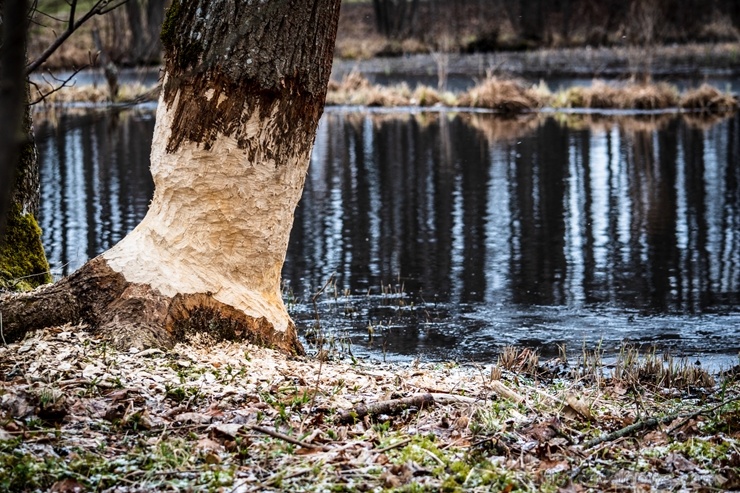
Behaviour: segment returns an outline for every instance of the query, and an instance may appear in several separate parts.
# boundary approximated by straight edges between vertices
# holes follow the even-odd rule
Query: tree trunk
[[[18,335],[29,328],[69,321],[85,321],[109,334],[118,346],[171,345],[189,332],[207,332],[218,338],[244,338],[294,354],[303,351],[281,297],[280,277],[295,209],[302,191],[318,120],[322,112],[330,72],[340,0],[289,0],[262,2],[220,0],[174,1],[167,13],[162,32],[165,55],[165,71],[151,153],[151,167],[156,189],[146,218],[125,239],[55,286],[0,300],[7,335]],[[38,320],[40,311],[47,312],[47,320]]]
[[[147,42],[142,21],[142,12],[139,0],[129,0],[125,3],[126,15],[129,29],[131,34],[131,38],[128,53],[128,62],[133,65],[142,64]]]
[[[164,19],[165,5],[165,0],[149,0],[147,6],[147,35],[146,63],[152,64],[160,62],[161,57],[161,52],[162,48],[159,34]]]
[[[14,49],[2,49],[0,90],[0,289],[28,290],[50,281],[49,268],[41,241],[41,233],[36,220],[39,204],[39,179],[36,149],[32,131],[30,110],[28,106],[28,89],[25,77],[25,37],[27,2],[23,1],[0,2],[3,15],[3,47],[11,45]]]

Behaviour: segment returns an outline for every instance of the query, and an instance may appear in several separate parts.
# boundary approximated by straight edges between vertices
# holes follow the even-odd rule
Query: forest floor
[[[698,366],[625,347],[615,367],[605,368],[597,352],[585,352],[579,364],[558,360],[543,362],[531,350],[506,349],[497,362],[461,366],[455,363],[383,363],[346,358],[340,362],[321,350],[318,357],[290,357],[245,343],[193,340],[169,350],[118,351],[80,327],[66,326],[33,333],[21,342],[0,345],[0,491],[208,491],[235,492],[260,491],[712,491],[740,489],[740,386],[737,367],[712,376]]]

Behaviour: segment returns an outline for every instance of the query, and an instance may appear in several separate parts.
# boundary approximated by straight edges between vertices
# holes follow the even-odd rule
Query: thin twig
[[[267,487],[273,484],[278,481],[289,479],[305,474],[310,473],[314,468],[307,468],[298,470],[289,474],[276,473],[266,480],[258,485],[254,486],[250,491],[263,491]],[[234,493],[242,486],[250,481],[246,480],[234,487],[229,493]]]
[[[307,443],[284,434],[271,429],[256,425],[252,425],[247,428],[259,432],[284,441],[296,445],[306,448],[313,449],[324,448],[322,447]]]
[[[668,433],[673,431],[684,424],[689,420],[700,415],[708,414],[734,401],[740,400],[740,396],[736,396],[717,405],[709,409],[703,409],[690,413],[676,413],[660,417],[653,417],[645,420],[641,420],[628,426],[607,434],[604,434],[583,444],[583,448],[590,448],[607,441],[613,441],[619,438],[625,437],[643,429],[650,429],[662,424],[665,424],[680,418],[686,419],[680,424],[671,428]]]
[[[384,453],[390,450],[401,447],[411,442],[411,438],[407,438],[393,444],[377,450],[375,450],[375,452],[380,453]]]
[[[31,74],[41,66],[67,39],[87,21],[96,15],[103,15],[123,5],[127,0],[122,0],[110,6],[110,0],[99,0],[81,17],[74,22],[74,11],[76,7],[76,0],[70,5],[71,10],[69,22],[67,29],[52,42],[43,53],[26,67],[26,75]]]
[[[6,340],[5,340],[3,331],[3,327],[2,312],[0,312],[0,337],[2,340],[4,346],[7,346]]]

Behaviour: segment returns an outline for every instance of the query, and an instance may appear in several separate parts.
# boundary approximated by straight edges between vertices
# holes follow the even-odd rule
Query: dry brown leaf
[[[211,422],[213,418],[209,415],[201,413],[195,412],[187,412],[175,416],[174,421],[185,424],[189,423],[196,424],[207,424]]]
[[[49,491],[51,493],[80,493],[86,491],[85,487],[80,483],[75,480],[70,478],[65,479],[61,480],[54,483]]]
[[[584,418],[591,421],[594,417],[591,411],[590,406],[587,402],[575,395],[576,394],[569,393],[565,399],[568,406],[579,415]]]

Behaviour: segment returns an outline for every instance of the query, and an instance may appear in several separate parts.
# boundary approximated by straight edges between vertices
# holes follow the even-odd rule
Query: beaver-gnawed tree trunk
[[[6,337],[18,335],[29,329],[67,322],[86,322],[110,335],[119,346],[168,346],[190,331],[209,332],[220,338],[244,338],[289,352],[302,352],[294,326],[284,306],[280,290],[280,277],[295,209],[303,187],[317,123],[322,112],[331,65],[340,0],[278,0],[260,3],[243,0],[174,1],[167,14],[161,34],[165,53],[165,69],[151,156],[155,193],[148,212],[141,224],[118,244],[55,285],[0,300]]]

